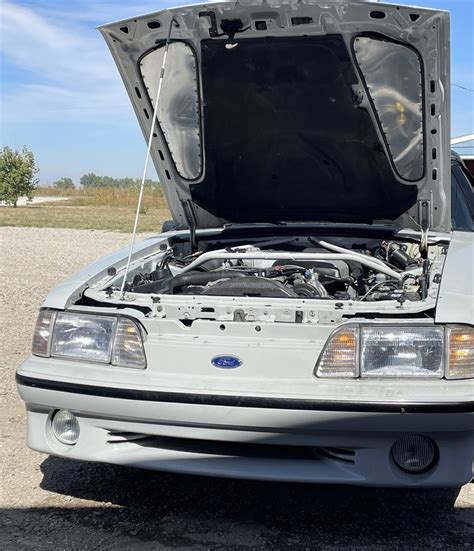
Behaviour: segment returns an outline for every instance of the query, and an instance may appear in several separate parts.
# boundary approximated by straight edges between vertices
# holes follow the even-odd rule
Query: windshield
[[[462,166],[459,162],[454,161],[452,164],[451,179],[451,189],[452,225],[454,230],[474,231],[474,196],[472,184],[465,172]]]

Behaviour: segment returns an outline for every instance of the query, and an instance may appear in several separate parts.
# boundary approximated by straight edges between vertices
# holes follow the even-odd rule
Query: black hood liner
[[[203,40],[202,45],[202,82],[204,103],[205,175],[203,182],[191,185],[192,200],[198,205],[215,215],[231,222],[318,221],[370,223],[375,220],[394,220],[417,201],[417,187],[397,181],[368,112],[358,106],[352,87],[358,80],[346,46],[340,34],[313,37],[245,39],[238,37],[238,46],[226,50],[224,40]]]

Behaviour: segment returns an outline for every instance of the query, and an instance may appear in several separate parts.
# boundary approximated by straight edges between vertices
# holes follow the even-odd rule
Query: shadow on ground
[[[198,548],[240,549],[245,548],[335,548],[347,546],[369,549],[387,547],[412,548],[470,548],[474,527],[473,509],[453,507],[457,492],[442,490],[422,490],[368,489],[346,487],[241,481],[159,473],[106,465],[83,463],[50,457],[41,464],[43,475],[42,488],[65,503],[43,508],[8,510],[7,515],[11,536],[22,532],[21,527],[28,518],[30,541],[16,548],[97,548]],[[92,501],[97,505],[81,507],[76,498]]]

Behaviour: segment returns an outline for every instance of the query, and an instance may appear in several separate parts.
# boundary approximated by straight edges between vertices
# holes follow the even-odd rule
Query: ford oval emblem
[[[231,355],[220,355],[212,358],[211,362],[213,366],[218,368],[225,369],[234,369],[240,367],[243,363],[241,359],[235,356]]]

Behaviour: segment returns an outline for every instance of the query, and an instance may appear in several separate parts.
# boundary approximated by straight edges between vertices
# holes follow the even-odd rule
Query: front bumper
[[[28,415],[28,446],[41,452],[88,461],[109,463],[167,471],[236,478],[381,486],[416,487],[446,487],[463,485],[472,478],[474,454],[474,423],[473,402],[435,404],[294,400],[251,397],[155,392],[127,387],[95,386],[31,377],[20,372],[17,376],[18,390],[26,404]],[[397,438],[406,433],[424,434],[436,442],[438,457],[432,468],[420,475],[403,472],[393,461],[390,450]],[[58,409],[66,409],[77,415],[80,425],[80,438],[75,446],[60,444],[52,434],[50,425],[52,414]]]

